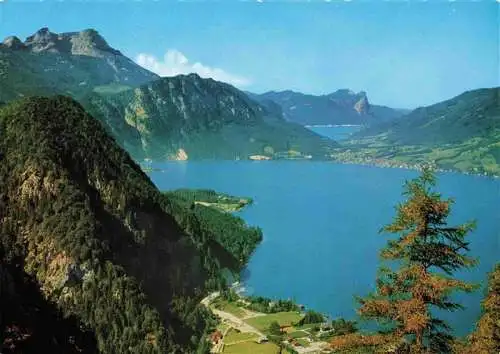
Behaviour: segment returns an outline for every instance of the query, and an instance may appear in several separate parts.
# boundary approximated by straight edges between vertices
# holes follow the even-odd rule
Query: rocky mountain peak
[[[353,109],[359,114],[367,114],[369,110],[369,104],[366,92],[365,91],[361,91],[357,93],[349,89],[340,89],[328,95],[327,94],[328,99],[335,104],[349,109]]]
[[[94,29],[86,29],[86,30],[70,35],[69,39],[72,44],[72,48],[71,52],[75,55],[84,55],[98,57],[102,57],[108,55],[121,55],[121,53],[109,46],[105,39]]]
[[[10,36],[6,38],[5,38],[1,45],[11,49],[16,50],[24,49],[25,47],[23,43],[18,37],[14,36]]]
[[[57,51],[57,34],[51,32],[47,27],[43,27],[36,32],[32,35],[26,38],[24,45],[34,52],[51,51]]]
[[[2,42],[2,46],[6,47],[13,50],[27,49],[34,53],[47,52],[71,54],[72,55],[79,55],[104,58],[103,57],[122,55],[119,51],[114,49],[108,45],[105,39],[94,29],[88,29],[78,32],[55,33],[50,31],[46,26],[37,31],[32,35],[27,37],[24,43],[16,37],[8,37]]]

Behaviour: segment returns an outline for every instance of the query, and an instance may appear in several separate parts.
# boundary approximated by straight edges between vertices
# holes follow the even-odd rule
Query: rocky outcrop
[[[14,36],[10,36],[6,38],[5,38],[3,42],[1,44],[0,42],[0,46],[4,46],[3,47],[15,50],[19,50],[26,49],[26,47],[24,44],[18,37]]]
[[[28,37],[24,43],[18,40],[22,47],[35,53],[46,52],[61,53],[75,55],[81,55],[100,58],[119,55],[123,55],[119,51],[114,49],[108,45],[104,38],[94,29],[87,29],[80,32],[71,32],[58,34],[51,31],[46,27],[40,29],[32,35]]]

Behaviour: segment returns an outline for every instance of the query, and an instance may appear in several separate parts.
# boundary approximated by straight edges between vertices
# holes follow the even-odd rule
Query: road
[[[227,322],[233,327],[241,332],[246,333],[254,333],[260,337],[264,337],[265,335],[254,327],[248,324],[239,318],[234,315],[227,312],[223,311],[213,308],[211,308],[212,312]]]

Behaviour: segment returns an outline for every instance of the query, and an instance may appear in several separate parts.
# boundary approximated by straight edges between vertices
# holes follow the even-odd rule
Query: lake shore
[[[391,160],[377,159],[366,159],[362,160],[358,159],[348,160],[343,160],[332,158],[332,162],[343,164],[355,165],[364,166],[372,166],[382,168],[404,169],[409,170],[421,171],[423,167],[429,165],[419,164],[415,164],[398,161]],[[500,178],[500,175],[475,172],[464,171],[459,169],[446,169],[433,165],[434,171],[442,173],[457,173],[472,176],[483,177],[487,178],[496,179]]]

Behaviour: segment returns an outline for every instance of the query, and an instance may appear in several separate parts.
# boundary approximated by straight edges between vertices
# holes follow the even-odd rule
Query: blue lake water
[[[308,126],[307,128],[315,132],[320,135],[327,137],[333,140],[344,140],[349,138],[351,134],[359,131],[363,127],[352,125],[343,125],[341,126]]]
[[[247,292],[275,298],[291,298],[302,304],[335,317],[356,318],[354,295],[365,295],[374,288],[376,272],[379,265],[377,252],[386,244],[387,236],[378,234],[378,230],[393,218],[395,204],[402,200],[401,187],[404,181],[417,175],[415,171],[321,162],[287,161],[208,161],[204,162],[173,162],[152,165],[161,168],[165,172],[152,172],[152,179],[161,190],[185,187],[194,188],[209,188],[235,195],[253,197],[256,203],[239,214],[250,224],[261,226],[265,237],[253,255],[244,276]],[[472,255],[480,257],[480,265],[475,269],[459,273],[460,278],[484,283],[487,273],[500,258],[500,181],[486,178],[452,173],[439,174],[439,189],[445,196],[455,198],[456,202],[450,221],[457,224],[475,218],[479,225],[470,238]],[[459,296],[467,310],[445,315],[460,336],[472,329],[480,313],[482,290],[474,294]]]

